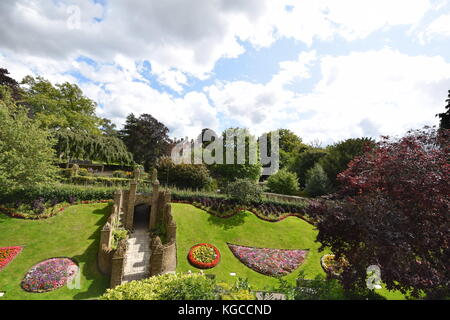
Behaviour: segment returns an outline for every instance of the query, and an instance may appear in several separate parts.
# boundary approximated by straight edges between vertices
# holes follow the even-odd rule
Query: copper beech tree
[[[317,240],[325,247],[330,247],[337,257],[344,256],[351,265],[342,273],[341,282],[347,289],[366,288],[367,268],[373,264],[381,268],[381,279],[388,290],[395,289],[414,297],[425,296],[439,298],[449,296],[450,280],[450,199],[449,130],[425,127],[421,130],[410,131],[403,138],[395,139],[385,137],[373,148],[350,162],[348,168],[337,177],[342,185],[339,196],[341,200],[319,204],[312,209],[320,221],[318,225],[319,232]]]

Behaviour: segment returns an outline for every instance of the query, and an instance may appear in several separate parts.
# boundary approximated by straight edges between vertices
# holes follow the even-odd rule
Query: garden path
[[[149,277],[149,268],[151,252],[150,245],[150,241],[149,232],[144,229],[136,229],[130,236],[128,240],[128,246],[126,254],[127,256],[124,272],[123,283],[135,280],[140,280]]]

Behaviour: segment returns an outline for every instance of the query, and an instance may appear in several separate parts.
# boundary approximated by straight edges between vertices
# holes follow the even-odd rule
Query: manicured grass
[[[0,273],[0,291],[6,292],[5,296],[0,298],[0,300],[13,299],[22,299],[26,300],[39,299],[59,300],[64,299],[88,299],[97,297],[104,293],[108,285],[108,279],[100,274],[97,268],[97,257],[100,229],[105,222],[110,211],[108,204],[93,204],[91,205],[80,205],[71,207],[57,216],[45,220],[31,221],[16,219],[0,214],[0,247],[15,246],[24,246],[23,251],[7,266]],[[66,286],[52,292],[39,294],[26,292],[20,288],[20,284],[23,277],[32,266],[41,261],[53,257],[69,257],[77,262],[81,268],[80,289],[70,289]]]
[[[190,248],[194,245],[201,243],[210,243],[216,246],[221,254],[221,261],[214,269],[205,270],[205,273],[215,274],[218,281],[234,282],[237,277],[247,278],[254,289],[262,290],[279,285],[277,279],[257,273],[244,265],[234,256],[227,246],[227,242],[247,246],[283,249],[308,249],[309,253],[305,261],[299,268],[289,275],[282,278],[294,284],[300,271],[304,272],[307,278],[313,279],[318,275],[326,276],[320,264],[320,257],[330,251],[318,252],[320,244],[315,241],[317,234],[315,227],[296,217],[290,217],[282,221],[273,223],[264,221],[249,212],[243,212],[231,218],[226,219],[215,217],[202,210],[190,205],[172,203],[174,219],[177,223],[177,246],[178,272],[199,271],[188,262],[187,256]],[[383,289],[376,292],[388,299],[405,299],[400,292],[391,292]],[[236,277],[230,276],[230,273],[236,273]]]
[[[307,277],[314,277],[319,274],[326,275],[320,265],[320,258],[324,253],[318,253],[319,243],[314,242],[317,233],[313,226],[296,217],[290,217],[282,221],[274,223],[266,222],[247,212],[243,212],[231,218],[225,219],[215,217],[191,205],[179,204],[173,204],[173,213],[177,226],[178,271],[182,272],[198,270],[189,264],[187,257],[190,248],[196,244],[206,242],[215,245],[221,252],[221,261],[215,268],[204,271],[207,273],[215,273],[218,280],[233,281],[237,277],[248,278],[255,289],[263,289],[268,286],[273,286],[279,284],[276,279],[258,273],[243,265],[232,253],[227,246],[227,242],[247,246],[283,249],[308,249],[309,252],[305,262],[294,272],[282,279],[294,282],[300,270],[304,271]],[[230,277],[230,273],[237,273],[236,277]]]

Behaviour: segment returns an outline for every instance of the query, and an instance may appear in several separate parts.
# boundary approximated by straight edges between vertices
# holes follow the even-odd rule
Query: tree
[[[75,132],[68,130],[59,130],[53,133],[57,141],[54,147],[56,149],[57,155],[60,159],[67,159],[68,163],[71,159],[99,161],[110,164],[114,163],[129,164],[133,163],[133,156],[127,149],[123,141],[113,136],[92,134],[85,132]]]
[[[327,155],[322,158],[319,162],[327,175],[333,187],[337,187],[337,175],[345,170],[352,159],[363,154],[367,148],[372,148],[375,144],[374,140],[367,138],[359,138],[355,139],[349,139],[335,144],[329,147]]]
[[[21,90],[18,82],[14,79],[8,76],[10,74],[8,70],[3,68],[0,68],[0,86],[5,86],[9,88],[11,97],[17,102],[20,98],[20,94]],[[0,95],[0,99],[2,98]]]
[[[3,193],[6,189],[23,186],[24,187],[29,187],[36,184],[51,182],[56,174],[56,168],[53,164],[55,159],[54,151],[52,147],[53,142],[48,131],[39,127],[39,123],[34,121],[28,117],[25,108],[16,105],[11,96],[10,91],[4,86],[0,86],[0,124],[0,189]]]
[[[440,119],[440,128],[443,129],[450,129],[450,89],[448,92],[448,99],[446,100],[447,104],[448,105],[444,107],[448,110],[445,112],[441,113],[437,115]]]
[[[270,176],[267,181],[267,186],[270,192],[281,194],[290,195],[297,195],[299,191],[298,176],[294,173],[290,172],[285,169],[281,169],[275,174]]]
[[[236,181],[229,183],[226,189],[227,196],[238,203],[243,205],[247,205],[253,203],[257,203],[261,202],[263,191],[260,185],[251,180],[245,179],[237,179]]]
[[[209,169],[214,177],[218,179],[221,184],[224,185],[239,178],[246,179],[256,182],[258,181],[261,175],[261,164],[259,160],[257,142],[254,136],[250,134],[247,129],[237,128],[231,128],[224,131],[222,135],[223,153],[223,164],[213,164],[208,166]],[[256,148],[256,157],[254,163],[250,156],[250,146],[252,143]],[[232,163],[227,163],[227,147],[233,151],[233,156]],[[238,154],[239,150],[244,156],[243,163],[239,163],[238,158]],[[237,144],[238,137],[243,138],[245,143],[241,145]],[[231,157],[231,151],[230,152],[230,159]],[[227,141],[226,137],[228,137],[228,141]]]
[[[117,127],[110,119],[104,118],[102,120],[101,118],[100,130],[103,135],[110,137],[118,137],[119,133],[118,129],[117,131]]]
[[[376,148],[351,162],[348,169],[339,175],[338,179],[342,185],[338,195],[345,200],[319,205],[310,211],[320,218],[318,239],[322,244],[322,248],[329,247],[338,258],[345,257],[351,265],[342,275],[342,283],[347,288],[366,286],[366,270],[368,266],[375,265],[381,269],[381,278],[388,290],[398,290],[416,297],[423,293],[436,297],[449,296],[450,280],[450,270],[447,265],[450,260],[450,218],[449,214],[450,202],[450,167],[448,161],[450,131],[446,130],[437,131],[433,128],[426,128],[422,130],[411,131],[401,139],[395,140],[384,137]]]
[[[306,151],[309,147],[301,141],[303,140],[293,132],[287,129],[278,129],[279,141],[279,153],[280,159],[279,163],[280,169],[287,168],[290,166],[294,159],[296,154]],[[271,149],[271,140],[272,132],[268,132],[267,135],[268,151],[270,155]]]
[[[121,130],[119,135],[129,150],[133,155],[134,161],[143,165],[146,170],[154,167],[158,158],[165,155],[170,155],[171,147],[173,145],[173,141],[168,136],[169,129],[162,123],[157,120],[149,114],[143,114],[137,118],[132,113],[127,117],[125,127]]]
[[[299,183],[301,187],[305,187],[306,175],[307,171],[315,166],[316,163],[328,153],[324,150],[320,149],[315,149],[311,148],[303,152],[296,154],[290,167],[290,171],[295,172],[299,179]]]
[[[156,167],[158,171],[158,179],[163,184],[177,187],[183,189],[205,189],[211,182],[211,178],[208,170],[205,165],[201,164],[197,165],[193,164],[174,164],[170,157],[160,157],[157,162]]]
[[[53,86],[51,82],[41,77],[35,78],[31,76],[27,76],[22,81],[24,92],[24,104],[29,108],[31,116],[40,121],[43,127],[54,130],[67,129],[76,132],[85,132],[93,134],[101,134],[98,128],[102,121],[95,114],[97,104],[90,99],[84,96],[82,90],[76,85],[67,82]]]
[[[325,172],[320,164],[316,162],[316,165],[312,168],[307,171],[305,183],[305,189],[310,196],[315,197],[325,195],[331,191],[331,184]]]

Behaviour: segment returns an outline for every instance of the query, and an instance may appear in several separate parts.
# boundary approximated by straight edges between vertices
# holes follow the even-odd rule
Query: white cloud
[[[442,57],[410,56],[388,48],[379,51],[356,52],[340,57],[327,56],[319,58],[322,78],[311,93],[297,94],[279,86],[271,86],[272,81],[265,85],[239,81],[239,82],[220,83],[207,89],[208,94],[216,107],[228,117],[258,133],[279,128],[288,128],[296,132],[307,141],[318,139],[326,143],[348,138],[369,135],[375,138],[381,134],[399,135],[411,128],[416,128],[426,124],[437,124],[435,114],[441,111],[446,92],[450,85],[450,65]],[[308,70],[300,70],[299,75],[308,75]]]
[[[421,43],[424,44],[437,37],[450,37],[450,13],[440,16],[430,23],[425,29],[425,30],[418,33],[418,36]]]

